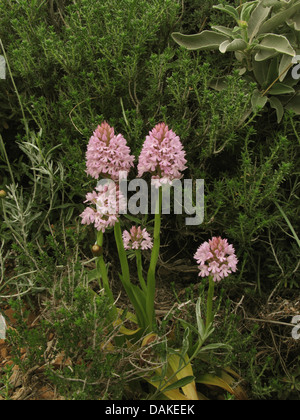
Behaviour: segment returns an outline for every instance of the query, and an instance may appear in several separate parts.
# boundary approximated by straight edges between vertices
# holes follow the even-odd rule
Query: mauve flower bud
[[[92,251],[93,255],[99,257],[97,256],[101,256],[103,253],[103,248],[97,244],[95,244],[94,246],[93,244]]]

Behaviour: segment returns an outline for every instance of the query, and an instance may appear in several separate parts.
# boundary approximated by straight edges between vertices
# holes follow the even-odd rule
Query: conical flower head
[[[179,137],[164,123],[161,123],[156,125],[146,138],[139,158],[138,169],[138,176],[141,177],[146,172],[151,172],[154,183],[157,187],[167,183],[171,184],[174,179],[179,179],[183,176],[181,172],[185,170],[186,166],[185,152]]]
[[[124,248],[127,250],[131,250],[129,249],[135,250],[140,249],[144,250],[146,249],[150,249],[153,247],[153,243],[151,238],[149,234],[146,230],[147,229],[141,229],[141,227],[132,226],[129,233],[126,229],[123,233],[123,240]]]
[[[86,154],[87,173],[94,178],[97,179],[101,176],[105,177],[109,177],[113,180],[118,181],[120,173],[127,174],[133,165],[134,157],[130,155],[130,150],[125,139],[121,134],[115,135],[114,128],[104,121],[102,124],[97,127],[89,141]]]
[[[223,239],[220,237],[214,237],[207,242],[204,242],[198,249],[194,256],[194,257],[199,265],[199,276],[206,277],[210,275],[213,276],[213,280],[217,282],[226,277],[231,273],[236,271],[237,267],[238,260],[235,254],[235,251],[232,245],[228,244],[227,239]]]

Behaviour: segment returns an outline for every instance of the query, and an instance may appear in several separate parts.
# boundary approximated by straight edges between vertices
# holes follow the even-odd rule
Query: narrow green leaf
[[[205,330],[204,321],[202,320],[201,307],[201,300],[199,297],[196,304],[196,321],[197,319],[198,332],[201,339],[203,339],[205,335]]]
[[[184,378],[180,379],[166,387],[160,391],[164,393],[175,389],[181,388],[189,384],[195,380],[195,377],[193,376],[187,376]]]
[[[292,225],[282,208],[276,201],[275,204],[284,218],[290,229],[293,235],[293,236],[299,247],[300,249],[300,240],[294,229]]]

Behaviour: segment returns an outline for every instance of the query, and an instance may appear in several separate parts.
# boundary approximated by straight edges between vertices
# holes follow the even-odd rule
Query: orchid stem
[[[147,286],[143,276],[143,270],[141,253],[140,249],[139,249],[135,251],[136,259],[137,271],[140,284],[145,294],[147,294]]]
[[[206,324],[206,328],[208,328],[210,324],[212,324],[214,318],[213,311],[212,307],[213,307],[214,288],[214,281],[212,276],[209,276],[209,287],[207,301],[207,309]]]
[[[109,285],[109,281],[107,273],[107,269],[104,260],[103,255],[102,255],[97,258],[97,266],[100,272],[103,285],[103,287],[111,305],[113,309],[114,315],[117,315],[117,311],[114,304],[114,298],[111,290]],[[97,233],[97,244],[102,247],[103,245],[103,232],[101,231]],[[101,288],[101,283],[100,286]]]
[[[159,192],[156,211],[155,215],[154,226],[154,235],[153,248],[152,250],[150,264],[147,277],[147,286],[146,307],[147,315],[150,329],[153,328],[154,318],[154,310],[155,288],[156,282],[155,275],[156,267],[158,259],[160,246],[160,236],[161,218],[162,196],[162,189],[163,188],[159,187]]]

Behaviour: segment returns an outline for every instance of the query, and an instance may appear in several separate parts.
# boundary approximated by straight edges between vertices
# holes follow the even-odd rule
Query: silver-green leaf
[[[192,35],[185,35],[178,32],[173,33],[172,36],[175,42],[189,50],[208,50],[219,49],[220,44],[225,41],[228,40],[228,36],[211,31],[204,31],[200,33]]]

